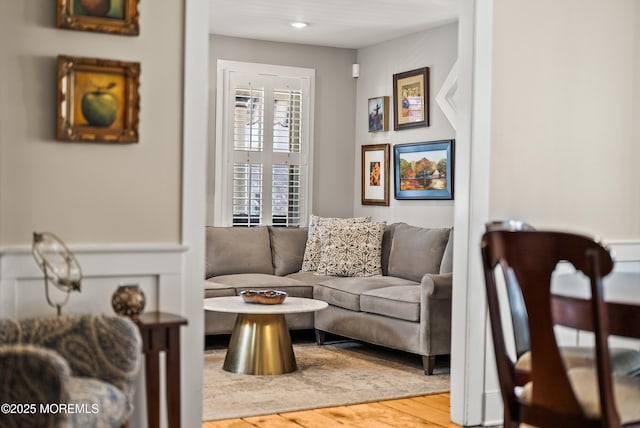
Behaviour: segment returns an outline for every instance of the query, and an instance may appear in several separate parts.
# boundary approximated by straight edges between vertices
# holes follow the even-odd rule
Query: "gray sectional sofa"
[[[247,289],[276,289],[286,291],[290,296],[320,299],[330,304],[327,309],[313,313],[286,315],[289,329],[315,329],[318,344],[322,344],[326,332],[416,354],[422,355],[425,374],[432,374],[436,356],[450,353],[451,333],[452,229],[431,229],[415,227],[402,223],[386,225],[382,239],[381,258],[382,275],[363,277],[345,277],[321,275],[313,271],[301,271],[308,235],[307,228],[259,227],[250,228],[206,227],[206,279],[204,283],[204,297],[234,296]],[[205,335],[230,334],[234,325],[236,315],[206,311],[205,316]]]

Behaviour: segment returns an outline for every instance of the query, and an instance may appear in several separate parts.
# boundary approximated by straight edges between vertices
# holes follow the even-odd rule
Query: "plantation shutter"
[[[300,226],[302,217],[301,203],[305,190],[302,180],[306,170],[303,153],[309,149],[304,146],[303,129],[303,114],[304,80],[300,79],[238,72],[231,72],[229,78],[229,105],[233,106],[231,133],[232,160],[231,201],[232,225],[248,227],[269,224],[287,226]]]

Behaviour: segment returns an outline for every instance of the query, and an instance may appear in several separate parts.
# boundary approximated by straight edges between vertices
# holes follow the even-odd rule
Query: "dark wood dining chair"
[[[485,233],[482,239],[482,254],[488,305],[499,381],[505,409],[504,427],[517,427],[522,423],[544,428],[551,427],[608,427],[631,426],[640,422],[640,378],[613,374],[607,339],[613,334],[637,337],[640,324],[632,328],[628,322],[640,320],[640,307],[621,304],[606,304],[603,299],[602,280],[613,269],[613,262],[607,248],[585,236],[559,232],[493,230]],[[509,355],[506,345],[501,313],[508,310],[499,293],[496,272],[498,265],[503,273],[511,271],[521,291],[527,314],[531,359],[530,381],[520,388],[516,378],[515,362]],[[554,325],[565,325],[569,327],[593,331],[595,338],[595,364],[591,367],[567,367],[555,337]],[[590,280],[591,299],[556,296],[551,291],[552,273],[560,261],[568,261]],[[630,316],[634,318],[626,323],[621,321]],[[626,309],[626,314],[619,313],[618,309]]]
[[[530,341],[528,327],[527,314],[520,288],[512,269],[507,269],[503,274],[514,339],[514,349],[516,357],[515,370],[516,384],[525,385],[530,379],[531,362],[530,353]],[[634,349],[619,347],[611,347],[609,350],[613,373],[624,375],[640,375],[640,352]],[[594,367],[595,363],[593,348],[586,346],[561,346],[560,351],[566,367],[577,367],[581,366]],[[528,223],[518,220],[509,219],[488,222],[485,226],[487,231],[497,230],[518,231],[532,231],[537,230]]]

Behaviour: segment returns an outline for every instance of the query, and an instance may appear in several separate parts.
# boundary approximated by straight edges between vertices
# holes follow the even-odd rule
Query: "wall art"
[[[389,96],[382,96],[368,99],[368,128],[369,132],[388,131],[389,123]]]
[[[139,17],[138,8],[139,0],[57,0],[57,27],[61,28],[84,31],[91,31],[134,36],[139,35]]]
[[[394,130],[399,130],[420,127],[429,126],[429,67],[422,68],[393,75],[394,118]]]
[[[362,205],[378,205],[389,206],[389,182],[390,144],[378,144],[376,145],[362,145],[361,195],[361,201]]]
[[[58,56],[58,99],[57,139],[64,141],[77,141],[131,143],[138,141],[139,110],[140,100],[138,91],[140,78],[140,64],[136,62],[128,62],[104,59]]]
[[[453,199],[454,193],[454,140],[443,140],[430,142],[394,145],[394,185],[396,199]]]

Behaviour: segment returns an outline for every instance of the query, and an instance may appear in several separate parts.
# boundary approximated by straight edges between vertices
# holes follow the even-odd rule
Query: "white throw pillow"
[[[382,222],[366,222],[368,223],[332,224],[319,227],[321,243],[321,254],[317,272],[322,275],[328,275],[352,277],[356,276],[363,277],[382,275],[381,255],[382,240],[386,223]]]
[[[308,236],[301,271],[317,271],[318,265],[320,260],[321,248],[320,236],[318,228],[326,225],[335,224],[345,224],[370,222],[372,217],[341,218],[333,218],[321,217],[311,214],[308,231]]]

